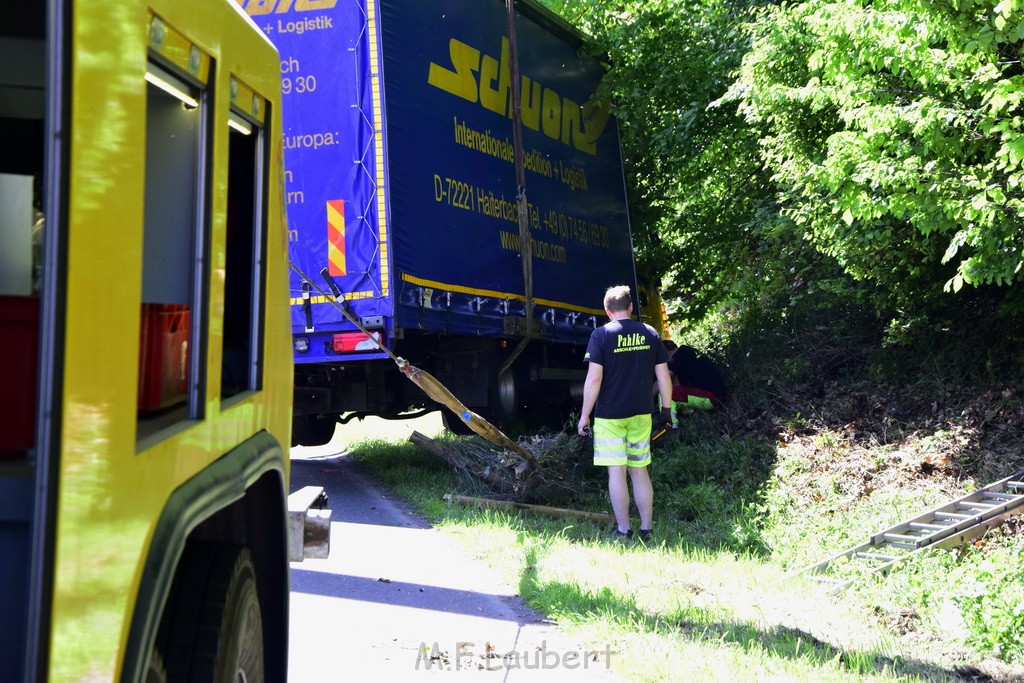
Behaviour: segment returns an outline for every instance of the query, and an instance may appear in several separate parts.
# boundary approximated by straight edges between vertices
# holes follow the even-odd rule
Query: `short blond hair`
[[[632,303],[630,289],[627,285],[617,285],[608,288],[605,293],[603,303],[605,309],[610,312],[623,312],[628,311],[631,304]]]

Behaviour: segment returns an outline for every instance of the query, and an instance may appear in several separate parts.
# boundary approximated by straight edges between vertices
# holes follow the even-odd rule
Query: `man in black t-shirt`
[[[633,308],[629,287],[622,285],[609,288],[604,296],[604,309],[611,321],[593,331],[583,360],[589,363],[584,388],[584,399],[577,431],[584,436],[590,428],[590,414],[594,412],[594,464],[608,468],[610,497],[617,524],[616,536],[630,537],[628,472],[640,518],[639,536],[645,541],[649,536],[653,520],[653,489],[647,468],[651,460],[650,443],[652,422],[650,389],[652,378],[656,377],[663,406],[671,405],[671,382],[665,349],[654,328],[630,318]],[[659,419],[667,423],[670,418],[670,409],[665,407]]]

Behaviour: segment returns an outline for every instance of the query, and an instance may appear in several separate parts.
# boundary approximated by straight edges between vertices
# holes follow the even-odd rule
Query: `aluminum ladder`
[[[790,574],[788,578],[805,575],[816,581],[831,585],[831,592],[842,591],[860,577],[868,574],[885,573],[897,563],[926,548],[942,548],[959,546],[979,537],[1011,516],[1024,513],[1024,470],[871,536],[867,542],[840,553],[823,561]]]

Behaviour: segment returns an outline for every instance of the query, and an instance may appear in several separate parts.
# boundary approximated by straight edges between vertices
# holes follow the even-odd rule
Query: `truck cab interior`
[[[0,556],[6,558],[0,566],[0,604],[4,605],[4,618],[0,623],[0,678],[6,672],[20,672],[25,651],[25,626],[29,616],[29,581],[32,550],[32,528],[38,393],[40,296],[45,226],[43,198],[45,151],[45,3],[28,3],[16,11],[6,12],[0,33],[0,239],[4,245],[0,252],[0,374],[3,378],[3,389],[0,393]]]

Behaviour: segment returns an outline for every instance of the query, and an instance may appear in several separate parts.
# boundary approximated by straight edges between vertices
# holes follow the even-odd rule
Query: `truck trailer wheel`
[[[492,373],[492,380],[489,387],[486,407],[472,408],[492,424],[502,430],[506,430],[512,427],[519,419],[520,389],[514,370],[508,370],[499,377]],[[475,433],[459,416],[449,409],[442,407],[442,422],[446,429],[456,435],[471,435]]]
[[[241,546],[211,542],[200,542],[190,545],[176,579],[168,614],[161,627],[162,638],[166,639],[164,662],[168,681],[201,681],[215,683],[263,683],[265,679],[264,644],[262,618],[258,599],[255,567],[248,549]]]
[[[511,368],[499,376],[495,377],[491,387],[489,412],[493,420],[502,429],[509,429],[517,422],[520,413],[519,409],[521,400],[519,383],[515,368]]]
[[[324,418],[318,415],[307,414],[309,415],[293,415],[293,445],[304,446],[320,446],[328,444],[332,439],[338,424],[336,420],[329,418]]]
[[[463,436],[467,435],[471,435],[475,433],[461,418],[448,408],[441,408],[442,424],[446,429],[454,434]]]

